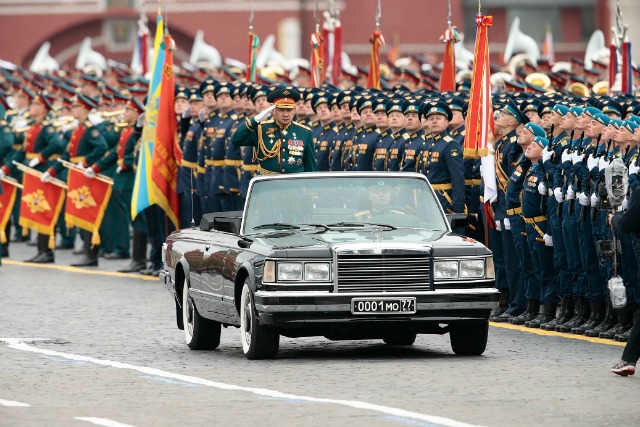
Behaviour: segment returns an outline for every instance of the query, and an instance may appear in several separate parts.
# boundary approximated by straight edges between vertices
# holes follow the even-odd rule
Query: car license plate
[[[352,299],[351,308],[352,313],[357,315],[368,314],[416,314],[416,298],[412,297],[408,298],[356,298]]]

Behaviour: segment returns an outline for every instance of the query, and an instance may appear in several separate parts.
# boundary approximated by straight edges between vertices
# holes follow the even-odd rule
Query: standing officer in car
[[[273,105],[254,117],[239,125],[231,139],[232,144],[244,146],[254,146],[259,164],[259,174],[273,174],[317,171],[311,129],[294,121],[293,120],[296,101],[300,98],[299,93],[292,89],[285,88],[273,91],[268,97],[268,101]],[[274,119],[266,119],[271,112]]]

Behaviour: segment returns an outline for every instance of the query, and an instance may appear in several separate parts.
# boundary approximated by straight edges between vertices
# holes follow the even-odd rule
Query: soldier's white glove
[[[603,157],[600,157],[598,165],[599,171],[603,171],[609,165],[609,161],[604,157],[606,156],[601,156]]]
[[[562,203],[564,199],[563,198],[562,190],[560,187],[556,187],[553,191],[555,197],[558,203]]]
[[[116,174],[118,174],[122,172],[122,167],[120,166],[118,166],[116,170]]]
[[[572,153],[572,162],[574,165],[580,162],[584,159],[584,154],[578,154],[577,150]]]
[[[567,151],[563,151],[561,158],[562,163],[569,162],[571,162],[572,158],[572,154]]]
[[[630,162],[628,170],[629,176],[632,176],[636,174],[640,171],[640,166],[634,162]]]
[[[593,193],[590,198],[591,206],[592,207],[596,207],[599,201],[599,198],[596,193]]]
[[[84,164],[83,162],[79,162],[75,165],[79,168],[84,170],[85,169]]]
[[[43,173],[41,177],[41,182],[45,183],[50,182],[53,178],[51,174],[47,171]]]
[[[621,205],[622,210],[627,210],[628,208],[628,199],[625,195],[625,197],[622,202]]]
[[[538,185],[538,190],[539,194],[544,195],[548,194],[547,193],[547,187],[544,182],[540,182]]]
[[[550,160],[553,155],[554,152],[548,147],[546,147],[542,152],[542,157],[543,163],[549,160]]]
[[[94,167],[88,167],[84,172],[85,177],[90,178],[95,178],[96,174],[94,169],[92,168]]]
[[[503,223],[504,221],[504,226],[505,230],[511,230],[510,222],[508,218],[504,218]]]
[[[0,180],[1,180],[6,177],[6,175],[3,169],[0,168]]]
[[[500,221],[496,221],[496,230],[498,231],[502,231],[501,221],[500,223]]]
[[[590,199],[585,193],[581,192],[580,194],[579,192],[578,198],[580,205],[585,206],[590,206]]]
[[[143,113],[139,115],[136,121],[136,125],[139,129],[140,128],[144,127],[146,120],[145,113]]]
[[[568,200],[575,199],[575,191],[571,185],[569,185],[567,189],[566,195]]]
[[[189,118],[190,116],[190,106],[187,106],[183,112],[182,114],[182,118]]]
[[[589,171],[593,170],[593,169],[598,167],[599,159],[592,154],[588,156],[587,163],[587,167]]]
[[[203,107],[198,113],[198,118],[201,123],[204,123],[207,119],[207,115],[205,110]]]
[[[254,119],[255,119],[256,123],[261,123],[264,119],[268,117],[275,108],[275,105],[272,105],[264,110],[260,113],[256,115]]]
[[[552,236],[549,235],[545,233],[543,236],[545,246],[552,247],[553,247],[553,241]]]
[[[40,164],[41,163],[40,160],[39,156],[30,160],[28,166],[32,168],[33,168]]]

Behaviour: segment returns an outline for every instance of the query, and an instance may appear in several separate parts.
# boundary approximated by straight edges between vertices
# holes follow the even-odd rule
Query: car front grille
[[[429,251],[406,254],[341,254],[337,253],[337,292],[404,292],[427,291],[432,289],[430,270],[431,261]]]

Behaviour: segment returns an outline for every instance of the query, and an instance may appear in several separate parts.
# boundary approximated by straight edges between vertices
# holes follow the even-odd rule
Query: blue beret
[[[600,113],[593,117],[593,120],[595,120],[601,123],[605,126],[609,125],[611,119],[610,118],[610,117],[602,113]]]
[[[611,118],[610,121],[609,125],[612,125],[618,129],[622,126],[622,120],[613,118]]]
[[[635,122],[636,124],[640,125],[640,117],[636,115],[632,114],[627,117],[627,120],[631,120]]]
[[[529,130],[534,136],[545,137],[546,133],[544,129],[540,126],[532,122],[530,122],[525,125],[525,128]]]
[[[535,143],[539,145],[544,148],[545,148],[549,145],[549,141],[547,138],[539,136],[536,136],[533,141]]]
[[[570,108],[566,106],[561,104],[555,104],[552,109],[555,112],[563,116],[569,113]]]
[[[583,113],[592,118],[593,118],[598,114],[602,113],[602,111],[595,107],[591,106],[589,106],[583,110]]]
[[[634,133],[635,129],[636,129],[640,126],[634,121],[630,120],[624,120],[622,123],[622,127],[626,128],[629,132]]]
[[[569,113],[570,113],[577,117],[583,114],[583,110],[584,109],[578,106],[574,106],[569,109]]]

